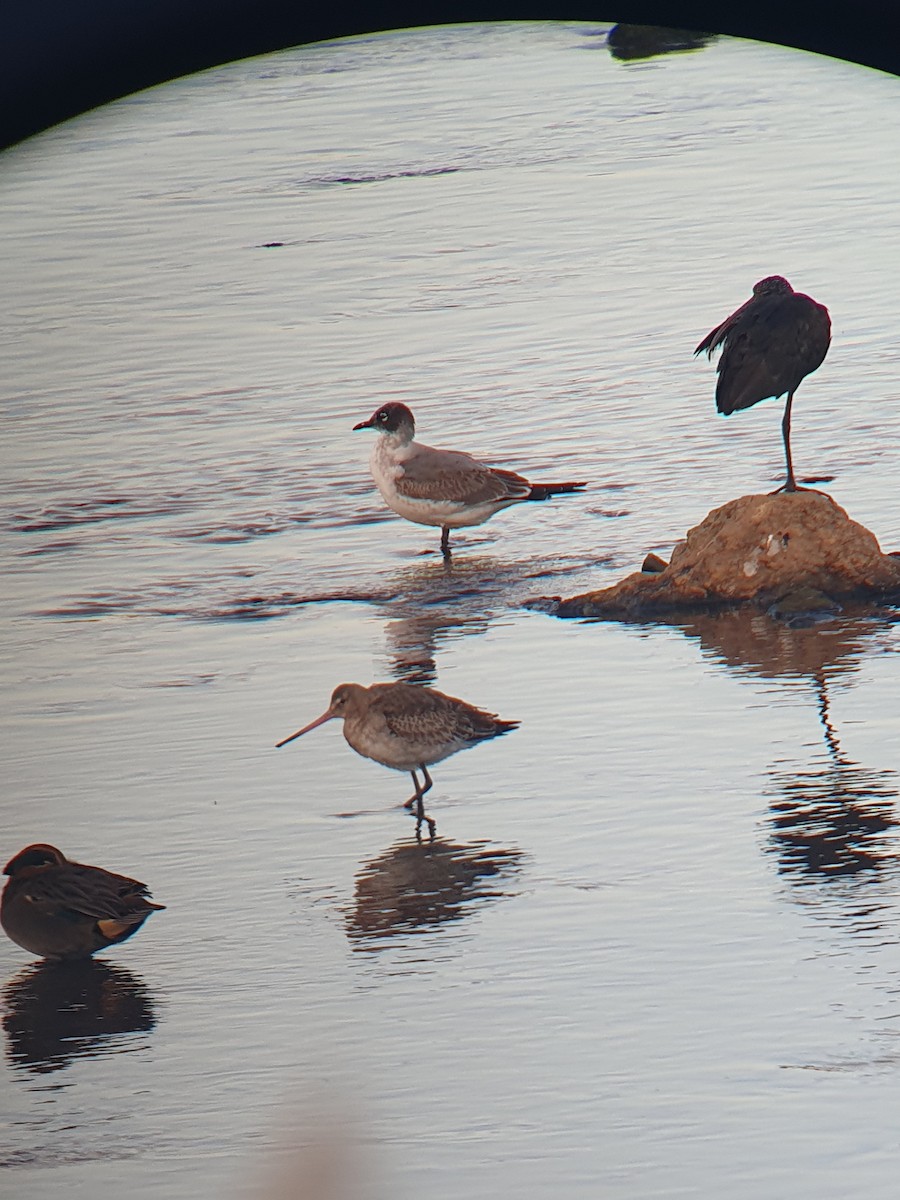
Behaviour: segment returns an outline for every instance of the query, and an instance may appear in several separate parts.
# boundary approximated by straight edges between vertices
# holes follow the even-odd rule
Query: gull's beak
[[[369,419],[353,426],[353,431],[372,428],[374,427],[374,416]]]
[[[279,748],[317,727],[323,724],[334,717],[334,714],[329,710],[307,725],[276,744],[276,748]]]

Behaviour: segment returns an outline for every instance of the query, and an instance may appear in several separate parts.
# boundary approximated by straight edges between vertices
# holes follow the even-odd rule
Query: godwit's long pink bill
[[[328,711],[310,723],[284,739],[276,743],[276,748],[280,748],[306,733],[334,718],[334,714]]]

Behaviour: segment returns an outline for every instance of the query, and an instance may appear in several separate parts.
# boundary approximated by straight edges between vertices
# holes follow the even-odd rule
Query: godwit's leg
[[[434,785],[426,766],[422,764],[419,769],[422,771],[424,784],[420,787],[415,769],[410,772],[413,780],[415,791],[414,795],[405,802],[404,807],[411,808],[416,804],[418,820],[424,819],[423,797],[430,789]]]
[[[441,536],[441,553],[445,559],[449,559],[451,556],[449,541],[450,528],[447,526],[443,526]]]
[[[433,786],[433,782],[425,765],[421,763],[420,768],[423,776],[423,783],[421,788],[415,771],[411,771],[415,789],[415,793],[404,806],[411,809],[415,804],[416,826],[416,836],[420,839],[421,824],[424,822],[428,825],[430,837],[433,841],[436,830],[436,822],[425,814],[423,799],[424,795]]]
[[[417,775],[415,769],[411,773],[415,791],[413,795],[404,803],[404,807],[411,809],[415,805],[421,802],[421,794],[420,787]]]

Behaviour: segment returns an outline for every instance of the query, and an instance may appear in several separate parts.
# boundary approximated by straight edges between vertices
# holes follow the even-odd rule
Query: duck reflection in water
[[[437,838],[426,842],[406,840],[397,843],[364,866],[357,876],[354,904],[347,914],[347,936],[359,949],[373,949],[387,940],[408,934],[432,931],[449,922],[459,921],[472,912],[477,904],[509,896],[523,859],[521,851],[494,847],[485,842],[459,844]]]
[[[3,991],[3,1022],[10,1064],[38,1075],[66,1068],[72,1060],[115,1051],[132,1050],[145,1046],[145,1040],[126,1036],[151,1032],[156,1024],[154,1005],[144,981],[123,967],[100,960],[88,959],[60,963],[45,961],[25,967],[6,984]]]

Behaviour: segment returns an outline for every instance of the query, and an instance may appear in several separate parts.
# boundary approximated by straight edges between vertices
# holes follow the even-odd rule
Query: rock
[[[658,555],[653,552],[649,552],[646,556],[642,564],[641,571],[645,573],[659,573],[665,570],[668,564]]]
[[[669,564],[661,571],[633,573],[614,586],[560,600],[556,610],[558,616],[639,617],[671,610],[682,611],[748,604],[764,610],[781,605],[789,612],[835,611],[843,600],[882,602],[900,598],[900,557],[882,552],[875,535],[850,517],[828,494],[805,488],[796,492],[743,496],[715,509],[674,548]]]

